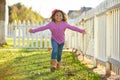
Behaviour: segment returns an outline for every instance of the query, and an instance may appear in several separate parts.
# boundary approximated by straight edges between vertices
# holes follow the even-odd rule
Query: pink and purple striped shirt
[[[32,29],[32,33],[38,32],[41,31],[48,29],[50,30],[52,34],[51,38],[53,39],[59,44],[63,43],[65,40],[65,34],[64,33],[67,28],[72,30],[75,31],[82,33],[83,31],[83,30],[74,26],[69,25],[67,22],[62,21],[61,23],[57,24],[56,23],[52,21],[53,22],[51,22],[44,26],[38,27],[39,28]]]

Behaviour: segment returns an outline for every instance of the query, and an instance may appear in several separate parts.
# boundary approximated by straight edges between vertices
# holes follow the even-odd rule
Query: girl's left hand
[[[29,32],[32,33],[32,29],[29,29]]]

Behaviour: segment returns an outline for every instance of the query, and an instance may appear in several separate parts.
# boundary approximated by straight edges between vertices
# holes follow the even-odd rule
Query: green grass
[[[2,49],[3,48],[14,48],[14,47],[13,43],[14,45],[14,40],[11,38],[6,38],[6,40],[7,44],[3,45]],[[35,38],[32,44],[32,39],[29,39],[29,45],[27,39],[25,39],[24,42],[24,46],[28,46],[28,44],[30,48],[31,47],[33,43],[33,46],[36,46],[36,42]],[[42,47],[46,46],[45,45],[45,43],[43,39],[42,38]],[[40,46],[41,42],[40,38],[39,40],[38,38],[38,46]],[[22,44],[22,39],[20,39],[20,47],[22,47],[23,43]],[[16,39],[16,47],[18,47],[18,39]],[[50,43],[47,39],[47,46],[51,45],[48,43]]]
[[[8,38],[7,41],[7,45],[4,45],[0,50],[0,80],[101,80],[99,75],[95,73],[88,71],[87,67],[84,66],[81,62],[76,60],[74,56],[74,55],[70,54],[72,53],[67,52],[63,52],[62,58],[61,69],[56,71],[52,73],[50,71],[50,61],[51,51],[49,51],[46,49],[13,49],[13,44],[13,40]],[[8,48],[12,48],[12,49],[8,49]]]
[[[50,73],[50,59],[51,51],[48,51],[44,49],[40,50],[42,49],[37,50],[39,49],[18,49],[20,50],[14,49],[16,50],[0,50],[0,80],[100,80],[99,75],[98,75],[94,73],[89,72],[85,66],[83,65],[78,61],[74,59],[74,56],[70,53],[63,53],[61,68],[61,70],[56,71],[52,73]]]
[[[13,46],[13,39],[11,38],[6,38],[6,41],[7,43],[1,47],[0,46],[0,50],[2,48],[13,48],[14,44]]]

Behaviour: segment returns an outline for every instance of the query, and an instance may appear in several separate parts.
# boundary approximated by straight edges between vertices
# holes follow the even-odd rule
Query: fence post
[[[107,17],[107,26],[106,24],[107,30],[106,29],[107,35],[107,42],[106,40],[107,44],[107,48],[106,53],[107,53],[106,58],[107,60],[106,65],[105,69],[106,67],[106,76],[110,76],[111,74],[111,62],[110,64],[109,59],[111,55],[111,40],[110,36],[112,35],[110,35],[112,31],[111,32],[111,27],[112,23],[111,20],[112,20],[111,16],[111,12],[108,12],[106,13]],[[108,27],[109,27],[109,28],[108,29]]]
[[[20,39],[21,35],[21,29],[20,31],[21,25],[21,21],[19,21],[18,24],[18,48],[20,48],[20,40],[21,38]]]
[[[25,27],[23,27],[27,25],[26,24],[24,20],[23,22],[22,27],[21,31],[22,29],[22,46],[24,49],[25,45]]]
[[[30,42],[30,33],[28,31],[27,34],[27,48],[29,48]],[[29,30],[30,26],[30,21],[27,21],[27,25],[26,28],[27,26],[27,31]]]
[[[36,48],[38,48],[38,33],[36,33]]]
[[[94,37],[94,44],[95,42],[94,47],[95,50],[94,51],[94,65],[93,63],[94,67],[97,67],[97,63],[96,60],[98,52],[98,20],[96,14],[94,17],[94,34],[95,32]]]
[[[17,22],[15,21],[13,25],[13,41],[14,41],[13,45],[14,43],[14,48],[16,48],[16,32]],[[11,30],[12,28],[11,29],[12,26],[10,26]],[[11,31],[10,30],[10,32],[11,32]]]

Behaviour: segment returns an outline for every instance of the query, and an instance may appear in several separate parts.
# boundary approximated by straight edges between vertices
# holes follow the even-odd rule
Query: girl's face
[[[55,16],[54,17],[56,23],[58,23],[62,21],[63,17],[62,13],[60,12],[56,12]]]

